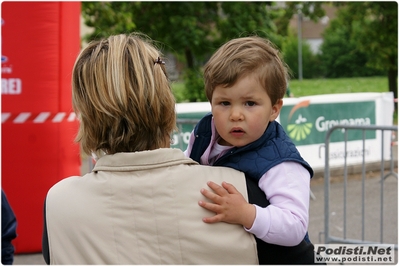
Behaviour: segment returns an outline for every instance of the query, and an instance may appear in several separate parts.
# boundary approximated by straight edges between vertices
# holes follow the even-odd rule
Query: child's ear
[[[281,99],[279,99],[272,107],[272,111],[270,119],[270,121],[274,121],[279,115],[283,104],[283,100]]]

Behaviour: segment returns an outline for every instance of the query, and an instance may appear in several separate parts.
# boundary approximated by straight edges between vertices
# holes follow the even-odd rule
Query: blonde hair
[[[288,71],[286,65],[279,56],[279,52],[269,40],[254,36],[230,40],[219,48],[212,56],[206,64],[204,68],[204,77],[206,97],[211,101],[215,87],[221,85],[227,88],[233,86],[238,79],[245,75],[252,73],[257,73],[260,83],[265,89],[274,105],[278,100],[283,98],[286,92],[288,79]]]
[[[80,121],[80,126],[75,141],[80,142],[83,151],[87,154],[93,153],[100,157],[102,153],[111,154],[119,152],[131,152],[147,150],[163,147],[165,143],[165,137],[171,134],[176,127],[175,102],[166,73],[164,65],[156,60],[162,55],[151,42],[147,36],[136,33],[128,35],[123,34],[111,36],[106,39],[91,42],[79,55],[74,66],[72,76],[72,95],[73,107]]]

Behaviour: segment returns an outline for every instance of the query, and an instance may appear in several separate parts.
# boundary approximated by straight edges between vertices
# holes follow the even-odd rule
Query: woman
[[[72,79],[73,107],[80,120],[80,127],[76,138],[85,153],[94,155],[97,161],[93,171],[81,177],[75,176],[64,179],[53,186],[47,194],[45,205],[45,225],[43,239],[43,253],[46,263],[57,264],[258,264],[256,243],[252,235],[246,232],[242,226],[224,223],[210,225],[203,222],[201,218],[212,214],[198,205],[199,200],[207,200],[199,193],[210,179],[219,184],[228,179],[247,199],[245,177],[241,172],[226,168],[200,166],[194,161],[185,157],[182,151],[170,148],[170,139],[176,123],[175,103],[160,53],[145,36],[137,34],[126,35],[122,34],[91,43],[79,55],[73,69]]]

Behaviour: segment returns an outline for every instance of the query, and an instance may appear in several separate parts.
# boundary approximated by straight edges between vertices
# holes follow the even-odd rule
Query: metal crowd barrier
[[[325,244],[333,243],[356,244],[386,244],[383,239],[384,227],[384,182],[390,175],[397,179],[397,173],[394,168],[395,161],[393,153],[393,146],[398,144],[395,142],[391,141],[390,146],[390,157],[387,161],[384,157],[384,132],[390,131],[392,135],[397,134],[398,128],[397,126],[382,126],[372,125],[366,126],[344,125],[336,125],[329,129],[326,135],[325,142],[325,173],[324,192],[325,223],[324,227]],[[361,195],[361,224],[361,239],[348,238],[347,235],[348,230],[347,225],[348,219],[347,215],[348,193],[347,188],[348,174],[347,155],[344,156],[343,175],[343,199],[338,199],[343,201],[343,220],[342,237],[333,236],[330,232],[330,211],[330,186],[331,182],[330,178],[329,151],[330,137],[333,131],[338,130],[339,129],[344,130],[345,138],[344,144],[345,146],[345,154],[347,153],[348,131],[351,130],[361,130],[363,134],[362,144],[363,144],[362,166]],[[380,203],[380,210],[379,217],[380,221],[379,228],[375,228],[375,230],[379,230],[379,241],[365,241],[365,191],[366,177],[365,144],[365,131],[368,130],[381,131],[381,161],[379,189]],[[396,251],[398,248],[398,244],[394,245]],[[378,193],[378,188],[376,188],[374,193]],[[390,167],[385,167],[387,162]],[[383,172],[389,172],[386,174]]]

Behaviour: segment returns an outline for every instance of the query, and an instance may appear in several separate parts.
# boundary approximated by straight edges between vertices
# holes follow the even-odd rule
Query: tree
[[[202,83],[195,79],[202,79],[200,68],[207,58],[211,54],[224,42],[229,39],[245,35],[256,34],[265,37],[271,37],[276,42],[275,29],[268,13],[267,3],[257,2],[82,2],[82,12],[86,24],[96,30],[85,38],[94,39],[113,34],[140,31],[163,44],[165,49],[185,59],[186,67],[185,77],[190,91],[189,101],[205,100]]]
[[[199,101],[205,101],[206,99],[203,89],[204,86],[200,67],[205,59],[205,55],[210,52],[216,37],[213,29],[214,19],[217,15],[218,6],[216,2],[139,2],[135,7],[132,14],[136,21],[137,29],[149,35],[154,39],[166,45],[165,49],[182,58],[185,59],[186,67],[183,71],[183,78],[185,82],[186,88],[185,94],[188,101],[192,102]]]
[[[308,18],[314,21],[317,21],[326,14],[323,7],[324,2],[284,2],[284,5],[280,5],[280,7],[273,5],[275,12],[275,16],[273,19],[277,28],[277,34],[284,36],[289,36],[289,25],[290,21],[294,15],[298,13],[298,9],[301,9],[303,16]]]
[[[281,36],[277,35],[275,25],[271,18],[273,18],[272,11],[269,7],[272,3],[258,2],[242,2],[221,2],[219,7],[220,15],[217,20],[216,29],[220,38],[215,41],[219,47],[223,43],[233,38],[251,35],[255,34],[261,37],[267,38],[277,45],[281,44]]]
[[[367,60],[366,65],[373,68],[387,71],[389,90],[393,92],[396,99],[398,96],[397,88],[398,54],[398,6],[397,2],[375,2],[349,2],[335,3],[340,7],[338,11],[339,18],[348,25],[350,26],[349,39],[347,40],[355,43],[357,49],[367,55]]]
[[[323,69],[324,76],[327,78],[354,77],[360,77],[380,75],[384,72],[370,67],[366,65],[368,55],[358,49],[355,40],[350,38],[351,26],[347,24],[345,19],[341,19],[339,13],[337,19],[331,21],[330,26],[324,31],[323,36],[324,40],[320,48],[321,53],[320,56],[321,65]]]
[[[116,34],[130,32],[134,31],[137,28],[130,13],[131,13],[131,8],[134,2],[90,2],[82,1],[82,15],[84,19],[85,24],[95,30],[91,33],[90,33],[82,38],[87,41],[103,38],[108,36],[112,34]]]
[[[294,33],[289,33],[289,36],[286,37],[283,43],[282,50],[283,58],[285,62],[289,67],[292,78],[298,78],[298,37]],[[307,79],[316,78],[320,77],[320,64],[318,60],[318,56],[313,53],[309,44],[305,40],[302,44],[303,68],[303,78]]]

